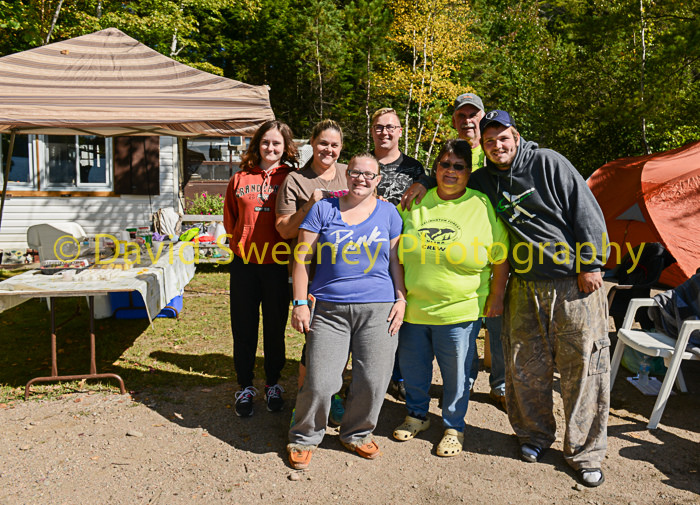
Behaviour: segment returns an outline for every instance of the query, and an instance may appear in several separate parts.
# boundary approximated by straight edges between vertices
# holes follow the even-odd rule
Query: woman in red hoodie
[[[285,124],[275,120],[264,123],[255,133],[246,152],[242,157],[241,170],[232,176],[227,189],[224,206],[224,224],[233,254],[230,266],[230,309],[233,344],[234,365],[240,389],[235,395],[235,411],[238,416],[247,417],[253,415],[253,398],[258,392],[253,386],[253,375],[258,339],[259,311],[262,303],[265,382],[265,399],[268,411],[280,411],[283,407],[282,388],[278,383],[281,371],[285,363],[285,330],[289,309],[288,271],[289,245],[275,229],[275,204],[279,187],[297,163],[297,150],[293,143],[291,129]]]

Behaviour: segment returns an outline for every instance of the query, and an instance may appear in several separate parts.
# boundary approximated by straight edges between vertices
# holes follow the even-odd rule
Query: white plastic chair
[[[658,425],[675,381],[681,392],[687,392],[680,366],[683,359],[692,360],[700,360],[700,347],[687,345],[691,334],[694,330],[700,330],[700,320],[687,320],[683,322],[677,340],[662,333],[631,329],[638,308],[652,306],[656,303],[650,298],[645,299],[635,298],[630,301],[623,323],[617,334],[618,340],[611,364],[611,371],[610,386],[612,391],[617,373],[625,347],[628,346],[646,355],[654,357],[662,357],[668,369],[665,376],[650,418],[647,429],[656,429]]]
[[[27,242],[30,248],[37,249],[39,254],[40,261],[70,258],[77,255],[80,249],[78,244],[88,236],[82,226],[77,223],[71,222],[61,222],[59,223],[47,223],[39,224],[28,227],[27,232]],[[59,252],[63,255],[61,258],[57,254]],[[66,240],[67,236],[74,240]]]

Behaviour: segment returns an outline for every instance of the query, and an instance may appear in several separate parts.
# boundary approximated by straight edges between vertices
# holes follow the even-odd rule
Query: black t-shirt
[[[417,160],[407,155],[401,153],[399,157],[394,161],[388,164],[380,163],[382,179],[377,187],[377,194],[396,206],[400,201],[402,195],[412,184],[425,174],[423,165]]]

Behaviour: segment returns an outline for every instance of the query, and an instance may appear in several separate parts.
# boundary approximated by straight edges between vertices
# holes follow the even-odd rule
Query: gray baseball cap
[[[465,93],[460,95],[455,99],[454,104],[454,111],[456,111],[460,108],[466,105],[472,105],[483,111],[485,110],[481,98],[477,95],[473,93]]]

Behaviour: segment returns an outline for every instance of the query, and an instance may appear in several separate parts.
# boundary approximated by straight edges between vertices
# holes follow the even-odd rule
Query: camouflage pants
[[[546,449],[556,440],[556,423],[553,413],[553,369],[558,368],[566,423],[564,442],[564,458],[574,469],[599,468],[607,447],[607,425],[609,406],[610,359],[605,290],[601,288],[588,295],[579,291],[576,277],[553,280],[526,281],[511,276],[507,290],[504,318],[503,343],[506,366],[506,397],[509,420],[521,443],[529,443]]]

